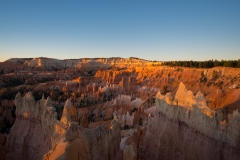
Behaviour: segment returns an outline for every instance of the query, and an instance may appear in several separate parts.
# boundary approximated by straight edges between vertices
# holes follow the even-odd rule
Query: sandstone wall
[[[23,159],[42,159],[43,155],[47,153],[51,148],[64,139],[64,137],[68,124],[63,123],[64,120],[60,121],[57,120],[57,115],[50,99],[44,99],[44,97],[40,100],[36,102],[33,97],[31,92],[28,92],[23,98],[20,93],[17,94],[15,99],[16,111],[16,120],[7,138],[7,144],[6,146],[8,150],[7,159]],[[65,111],[69,103],[67,102],[64,107]]]
[[[51,149],[51,138],[49,134],[44,133],[44,130],[41,124],[41,121],[34,119],[36,120],[30,120],[19,116],[11,129],[11,132],[9,136],[8,136],[6,148],[7,148],[8,152],[6,159],[18,160],[19,159],[35,159],[39,159]]]
[[[195,96],[191,91],[187,90],[184,84],[180,83],[179,87],[174,98],[170,92],[163,96],[160,92],[156,95],[156,111],[152,112],[153,116],[149,116],[146,133],[143,139],[142,145],[139,145],[138,159],[192,159],[201,159],[205,160],[209,159],[231,159],[236,160],[240,158],[239,140],[240,136],[240,115],[237,110],[231,114],[229,114],[225,120],[223,113],[211,110],[207,105],[206,101],[203,95],[199,91]]]
[[[72,104],[69,98],[65,103],[61,120],[57,120],[57,115],[50,99],[44,99],[44,97],[36,103],[30,91],[23,98],[20,93],[17,94],[15,99],[16,111],[16,120],[7,138],[7,142],[6,147],[8,151],[6,159],[34,159],[38,160],[43,159],[63,159],[61,160],[70,159],[98,159],[102,157],[107,160],[116,159],[116,156],[121,158],[121,153],[119,149],[119,145],[121,137],[120,134],[120,126],[118,122],[114,120],[109,127],[100,126],[94,129],[85,129],[79,126],[78,123],[72,122],[71,117],[71,112]]]
[[[156,96],[156,107],[159,112],[166,114],[166,116],[172,119],[177,119],[184,122],[189,126],[195,129],[209,137],[219,140],[223,142],[227,142],[230,145],[236,147],[240,146],[240,114],[237,110],[232,113],[234,114],[229,114],[227,119],[224,120],[223,116],[224,116],[221,112],[213,111],[208,107],[203,95],[199,92],[194,96],[192,92],[186,89],[183,83],[180,83],[179,88],[174,99],[169,91],[165,96],[158,93]]]
[[[187,160],[185,159],[194,160],[221,160],[238,160],[240,157],[240,151],[238,148],[231,146],[227,143],[222,142],[209,137],[195,129],[190,127],[182,121],[176,119],[174,120],[169,118],[164,114],[160,112],[155,112],[154,117],[149,120],[145,136],[143,137],[143,141],[142,145],[139,145],[138,159],[143,159],[141,160],[150,159],[173,160]]]
[[[48,70],[62,70],[68,68],[72,68],[87,69],[91,70],[102,68],[106,69],[112,66],[119,67],[129,68],[132,67],[153,66],[151,65],[155,62],[150,62],[150,61],[133,58],[118,58],[120,57],[112,58],[91,58],[73,59],[69,59],[61,60],[50,58],[38,57],[40,58],[13,58],[1,63],[0,64],[0,70],[4,73],[8,73],[13,71],[24,70],[29,70],[33,68],[40,68]]]
[[[110,127],[104,126],[99,126],[93,129],[84,128],[80,127],[77,123],[71,123],[66,133],[66,141],[59,142],[54,148],[47,153],[44,157],[45,160],[53,160],[51,159],[66,160],[70,159],[73,160],[97,160],[101,159],[106,160],[121,160],[122,154],[120,151],[120,139],[121,141],[120,132],[120,126],[117,121],[112,121]]]

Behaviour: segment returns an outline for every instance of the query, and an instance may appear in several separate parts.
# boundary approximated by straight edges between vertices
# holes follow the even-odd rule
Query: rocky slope
[[[205,160],[218,159],[222,159],[229,160],[227,159],[237,160],[240,156],[240,152],[239,148],[232,146],[228,143],[211,138],[206,135],[202,133],[198,130],[189,126],[183,121],[168,118],[166,115],[160,112],[156,112],[155,116],[149,122],[147,126],[146,133],[143,139],[142,145],[138,145],[140,149],[138,153],[139,159],[168,159],[173,160],[177,159],[181,160],[188,159],[194,160],[196,159]]]
[[[179,87],[176,94],[174,99],[170,92],[164,96],[159,93],[156,96],[156,107],[158,111],[164,114],[168,117],[172,119],[177,119],[186,123],[189,127],[194,128],[207,136],[220,141],[225,142],[232,146],[236,147],[240,147],[240,114],[237,109],[231,114],[227,115],[227,119],[224,118],[226,117],[223,112],[218,111],[214,111],[209,108],[203,95],[200,91],[194,96],[190,90],[187,90],[183,83],[180,83]]]
[[[57,115],[50,99],[42,99],[36,102],[30,92],[23,97],[18,93],[15,99],[16,111],[16,121],[13,126],[10,133],[7,138],[7,143],[6,148],[8,149],[8,153],[5,159],[42,159],[44,156],[44,159],[97,159],[100,157],[104,157],[104,159],[112,159],[117,155],[121,158],[121,152],[119,152],[120,134],[120,126],[117,122],[113,121],[109,127],[101,126],[94,129],[85,129],[80,127],[77,123],[71,122],[71,110],[72,104],[70,100],[67,100],[64,106],[63,114],[60,121],[57,119]],[[101,145],[100,148],[97,144]]]
[[[7,159],[98,159],[134,159],[239,159],[240,151],[240,115],[238,111],[240,107],[240,69],[220,67],[208,69],[201,69],[152,65],[160,62],[151,62],[135,58],[111,58],[107,59],[103,58],[67,60],[61,60],[47,58],[11,59],[0,64],[0,70],[11,74],[0,74],[0,120],[0,124],[5,125],[4,118],[15,124],[6,128],[11,133],[3,132],[1,144],[3,149],[1,156]],[[12,65],[12,69],[6,70],[8,63]]]
[[[9,73],[14,71],[29,70],[46,70],[50,71],[55,70],[61,70],[69,68],[76,68],[93,69],[106,68],[104,69],[115,66],[113,67],[129,68],[139,66],[146,66],[144,67],[150,66],[158,62],[151,62],[149,61],[136,58],[121,58],[117,57],[109,58],[93,58],[71,59],[61,60],[50,58],[40,57],[38,58],[13,58],[1,63],[0,64],[0,73]],[[158,64],[160,63],[159,61]]]
[[[225,120],[223,114],[220,112],[214,111],[207,107],[206,102],[203,95],[199,92],[194,96],[192,92],[186,89],[183,83],[181,82],[174,98],[170,92],[163,96],[160,92],[156,96],[156,110],[154,113],[154,117],[149,117],[147,128],[139,154],[140,159],[217,159],[239,159],[240,157],[239,143],[240,137],[239,131],[240,115],[237,110],[233,112],[233,114],[228,115],[228,120]],[[144,150],[144,154],[140,153]]]

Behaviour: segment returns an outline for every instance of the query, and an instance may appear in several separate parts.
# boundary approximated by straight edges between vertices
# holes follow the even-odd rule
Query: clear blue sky
[[[0,0],[0,61],[15,57],[48,57],[62,59],[67,59],[87,57],[137,57],[152,60],[181,60],[240,59],[240,0],[191,0],[187,1],[183,0],[167,0],[163,1],[131,0],[111,0],[107,1],[103,0],[68,1],[56,0],[57,1],[29,0]]]

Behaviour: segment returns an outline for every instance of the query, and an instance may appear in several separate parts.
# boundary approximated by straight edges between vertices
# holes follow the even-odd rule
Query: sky
[[[226,60],[235,60],[240,58],[240,0],[228,0],[155,0],[150,1],[146,0],[107,0],[84,0],[80,1],[52,0],[51,1],[39,0],[0,0],[0,62],[12,58],[26,58],[45,57],[61,59],[94,58],[92,57],[136,57],[149,60],[165,61],[176,60],[207,60],[211,59]]]

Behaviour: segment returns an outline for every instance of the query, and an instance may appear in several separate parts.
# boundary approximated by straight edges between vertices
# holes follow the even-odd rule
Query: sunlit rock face
[[[110,126],[99,126],[93,129],[85,129],[81,127],[75,123],[71,123],[66,133],[65,139],[67,142],[62,141],[57,144],[54,148],[47,153],[44,157],[45,160],[55,159],[68,160],[68,159],[77,160],[83,159],[88,160],[97,160],[101,157],[100,159],[108,160],[117,159],[121,159],[122,155],[120,151],[119,146],[121,138],[119,132],[120,134],[120,126],[117,121],[113,120]]]
[[[5,151],[0,153],[8,159],[42,159],[49,160],[56,159],[60,160],[71,159],[105,159],[109,160],[136,159],[221,159],[240,159],[239,153],[240,141],[239,134],[240,130],[239,115],[237,108],[239,109],[240,91],[237,87],[239,80],[240,69],[223,67],[209,69],[160,66],[154,66],[150,62],[133,58],[100,58],[68,60],[59,60],[47,58],[13,59],[7,65],[17,62],[16,66],[5,66],[6,73],[11,72],[5,77],[20,76],[17,80],[24,79],[27,74],[30,78],[22,85],[13,88],[17,91],[23,87],[22,93],[32,90],[33,96],[30,92],[22,96],[18,93],[15,99],[16,111],[16,121],[9,134],[3,144]],[[13,106],[14,100],[9,101],[1,101],[1,106]],[[215,69],[220,77],[212,80],[212,74]],[[0,86],[6,85],[7,81],[0,76]],[[0,112],[9,117],[11,111],[5,113],[0,106]],[[42,93],[49,96],[53,101],[41,97]],[[201,83],[202,73],[207,80]],[[49,82],[43,82],[49,75]],[[56,107],[59,114],[55,113]],[[34,98],[40,100],[35,102]],[[22,74],[21,69],[25,68]],[[34,70],[39,72],[30,72]]]
[[[157,110],[162,113],[166,115],[168,118],[175,119],[185,122],[189,126],[210,137],[223,142],[227,142],[230,145],[236,147],[240,146],[239,140],[240,130],[240,114],[237,110],[233,112],[234,113],[229,115],[227,120],[223,120],[223,116],[222,113],[211,110],[207,105],[205,100],[203,94],[199,92],[194,96],[192,92],[186,89],[183,83],[180,83],[179,88],[174,99],[170,93],[168,93],[164,96],[159,93],[156,95],[156,100]]]
[[[7,139],[7,144],[6,146],[8,150],[7,159],[41,159],[42,156],[49,151],[54,142],[51,139],[51,137],[54,133],[54,128],[56,124],[56,118],[53,113],[54,111],[50,104],[50,99],[45,100],[44,98],[37,102],[36,103],[31,93],[27,93],[24,97],[21,97],[20,93],[18,93],[15,98],[16,112],[16,120]]]
[[[72,105],[71,100],[68,99],[65,103],[62,116],[61,118],[61,122],[66,125],[68,125],[71,121],[71,109]]]
[[[67,126],[68,126],[68,120],[62,121],[57,121],[57,115],[50,99],[44,99],[44,97],[40,100],[36,102],[33,97],[31,91],[23,97],[18,93],[15,98],[16,112],[16,120],[7,139],[7,147],[9,151],[6,158],[9,159],[42,159],[43,155],[47,153],[54,146],[61,141],[63,141]],[[64,105],[64,110],[67,110],[70,102],[67,101],[65,107]],[[65,114],[64,112],[64,117],[69,117]]]
[[[180,82],[179,88],[174,98],[170,92],[163,96],[160,92],[156,96],[156,110],[154,113],[154,117],[149,117],[146,134],[143,140],[142,150],[144,154],[139,152],[139,156],[144,159],[148,158],[153,159],[239,159],[240,157],[239,143],[240,131],[240,115],[237,110],[228,116],[228,121],[222,119],[222,114],[214,111],[208,108],[203,95],[199,92],[195,95],[190,91],[186,89],[184,84]]]
[[[71,121],[71,114],[72,103],[69,98],[65,103],[61,120],[57,120],[57,115],[50,99],[51,98],[44,99],[44,97],[36,103],[30,91],[23,98],[20,93],[17,94],[15,99],[16,111],[16,121],[13,126],[10,133],[7,138],[7,143],[6,147],[8,151],[6,158],[9,159],[44,159],[48,160],[53,159],[60,159],[64,160],[71,159],[84,159],[88,160],[93,159],[97,160],[100,156],[107,160],[115,159],[115,157],[122,157],[119,147],[120,141],[121,140],[120,133],[121,128],[116,119],[112,121],[109,126],[98,126],[97,128],[91,129],[81,127],[78,123]]]
[[[6,61],[0,66],[0,69],[4,71],[4,73],[10,72],[13,70],[18,70],[24,68],[42,68],[48,70],[61,70],[67,68],[73,68],[96,69],[102,68],[106,69],[112,66],[125,67],[147,66],[150,66],[154,63],[146,60],[142,60],[134,58],[92,58],[74,59],[70,59],[62,60],[50,58],[40,57],[38,58],[25,58],[27,59],[21,58],[23,59],[17,58],[13,58]]]
[[[112,83],[117,84],[122,88],[123,88],[126,94],[131,94],[136,93],[136,74],[131,70],[119,70],[115,69],[117,70],[98,70],[95,75],[95,77],[100,78],[102,80],[107,82],[108,83]]]
[[[100,79],[109,83],[113,83],[117,84],[121,82],[124,77],[128,77],[134,74],[133,73],[130,69],[129,71],[127,70],[121,70],[115,69],[117,70],[98,70],[95,75],[95,77],[102,78]]]
[[[55,159],[64,160],[70,159],[73,160],[80,160],[78,159],[90,160],[90,153],[88,143],[82,132],[82,128],[80,128],[78,124],[74,122],[71,122],[66,132],[65,139],[64,141],[61,141],[55,145],[55,147],[46,154],[44,155],[44,159],[47,160]]]

